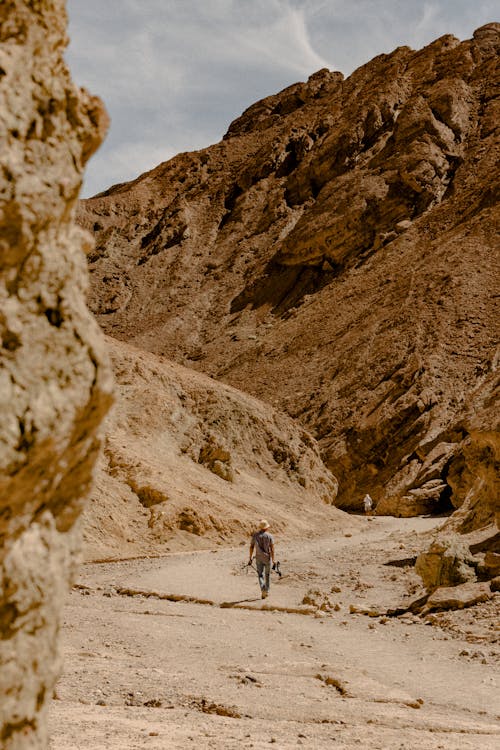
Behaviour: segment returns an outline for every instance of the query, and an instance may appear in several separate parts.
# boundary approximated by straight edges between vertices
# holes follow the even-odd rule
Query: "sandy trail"
[[[281,580],[273,579],[270,599],[261,602],[255,573],[244,571],[248,545],[235,549],[175,554],[159,559],[85,565],[68,604],[64,629],[65,667],[51,711],[54,750],[74,748],[261,748],[273,744],[277,747],[352,747],[462,750],[500,746],[498,683],[498,598],[471,610],[424,619],[408,616],[400,618],[372,617],[350,612],[350,608],[376,608],[379,613],[418,593],[419,581],[408,562],[426,542],[422,534],[437,524],[436,519],[373,519],[347,537],[344,532],[302,542],[276,540],[284,575]],[[327,611],[317,610],[320,603],[326,601]]]

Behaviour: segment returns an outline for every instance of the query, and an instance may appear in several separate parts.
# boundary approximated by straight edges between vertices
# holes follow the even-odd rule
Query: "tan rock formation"
[[[299,419],[319,440],[325,460],[339,481],[339,506],[359,509],[367,490],[383,512],[399,515],[451,509],[461,503],[471,484],[458,467],[470,434],[461,421],[465,403],[480,381],[494,371],[497,316],[494,303],[500,277],[496,247],[498,154],[498,24],[489,24],[465,42],[446,35],[417,53],[405,47],[372,60],[347,78],[325,70],[254,105],[232,124],[222,142],[202,151],[180,155],[130,183],[114,187],[80,206],[79,221],[95,233],[98,248],[89,256],[92,275],[91,305],[108,334],[198,369],[270,403]]]
[[[488,551],[486,552],[483,566],[487,574],[490,578],[494,578],[500,575],[500,553]]]
[[[450,587],[441,587],[435,590],[430,596],[423,611],[425,613],[432,611],[436,611],[454,609],[462,609],[489,600],[493,595],[492,591],[488,583],[465,583],[461,585]]]
[[[110,402],[111,382],[101,336],[85,305],[86,269],[83,249],[91,246],[90,238],[73,224],[73,210],[80,186],[83,166],[102,138],[107,119],[100,101],[74,87],[63,59],[66,36],[65,3],[61,0],[9,0],[0,5],[0,321],[1,352],[0,357],[0,623],[0,744],[2,748],[41,748],[47,745],[45,714],[60,667],[57,643],[61,606],[73,571],[75,550],[78,546],[77,520],[89,488],[99,443],[96,430]]]
[[[196,372],[108,338],[116,382],[116,403],[107,422],[107,434],[92,499],[84,515],[85,555],[87,559],[119,558],[161,553],[167,550],[200,548],[222,543],[245,543],[259,518],[268,517],[277,533],[306,536],[352,525],[352,520],[332,505],[336,497],[337,485],[334,478],[322,463],[317,445],[307,432],[288,417],[254,398]]]
[[[421,577],[426,588],[431,591],[439,587],[449,587],[476,580],[476,574],[474,565],[475,561],[471,554],[467,543],[455,535],[448,535],[435,540],[431,545],[428,551],[420,554],[416,561],[416,571]]]

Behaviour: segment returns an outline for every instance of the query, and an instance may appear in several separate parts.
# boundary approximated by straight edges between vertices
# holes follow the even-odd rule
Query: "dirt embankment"
[[[259,518],[269,516],[277,529],[292,535],[309,535],[322,532],[325,528],[342,529],[351,521],[333,505],[337,490],[336,480],[322,462],[316,442],[304,429],[287,416],[252,397],[186,368],[108,338],[108,343],[116,381],[116,404],[107,422],[104,452],[99,461],[96,482],[84,519],[85,559],[119,558],[160,553],[170,550],[206,547],[246,538]]]

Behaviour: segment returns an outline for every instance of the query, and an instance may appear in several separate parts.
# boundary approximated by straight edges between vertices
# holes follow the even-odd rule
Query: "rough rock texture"
[[[485,525],[492,520],[496,520],[496,525],[500,528],[500,413],[498,407],[500,392],[500,374],[496,372],[487,377],[478,387],[472,395],[468,403],[467,414],[458,426],[466,436],[461,449],[451,461],[448,474],[448,482],[452,490],[452,498],[454,505],[460,509],[453,514],[450,525],[462,534]]]
[[[130,183],[116,186],[80,205],[79,222],[94,231],[98,247],[90,256],[92,279],[91,305],[107,333],[200,370],[282,408],[318,437],[326,461],[339,481],[338,505],[358,509],[367,490],[378,504],[378,512],[400,515],[450,509],[464,503],[477,474],[469,476],[464,448],[490,453],[461,421],[469,394],[495,370],[498,278],[496,183],[498,179],[498,62],[499,24],[491,24],[476,31],[471,41],[444,36],[419,52],[405,47],[373,60],[346,78],[326,70],[254,105],[232,124],[222,142],[200,152],[180,155]],[[484,506],[475,519],[482,524],[491,513]]]
[[[421,577],[426,588],[430,591],[443,586],[448,587],[476,580],[475,561],[465,541],[454,535],[435,540],[431,545],[428,551],[420,554],[416,561],[416,571]]]
[[[73,570],[78,534],[75,524],[87,494],[99,443],[95,432],[110,402],[111,382],[100,332],[85,307],[86,274],[84,248],[91,246],[91,238],[72,222],[84,163],[100,142],[107,119],[100,101],[75,88],[63,60],[66,35],[65,6],[63,0],[9,1],[0,4],[0,411],[0,747],[5,748],[41,748],[46,746],[45,712],[60,667],[57,643],[61,607]]]
[[[499,519],[500,509],[500,451],[498,399],[499,374],[493,373],[482,382],[471,396],[465,410],[466,416],[457,424],[456,429],[466,435],[460,450],[452,448],[447,480],[453,491],[452,499],[457,509],[439,531],[427,551],[418,556],[416,568],[428,590],[432,590],[436,587],[454,585],[475,579],[475,570],[483,579],[494,578],[499,573],[500,547]],[[453,536],[453,532],[459,532],[460,536]]]
[[[317,445],[307,432],[288,417],[251,397],[201,374],[108,338],[116,382],[116,403],[107,421],[105,445],[91,501],[84,515],[85,555],[87,559],[119,558],[163,552],[175,549],[205,547],[220,543],[246,541],[258,518],[267,517],[276,531],[305,536],[343,527],[353,522],[333,506],[338,484],[322,462]]]
[[[487,574],[490,578],[494,578],[500,575],[500,554],[495,552],[486,552],[483,567]]]
[[[460,585],[449,587],[441,587],[435,590],[429,597],[425,606],[424,613],[435,610],[461,609],[475,605],[488,600],[493,596],[489,583],[476,583],[470,582]]]

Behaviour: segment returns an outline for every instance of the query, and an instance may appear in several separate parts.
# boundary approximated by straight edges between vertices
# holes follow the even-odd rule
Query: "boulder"
[[[401,497],[396,496],[381,499],[377,505],[377,515],[390,515],[398,517],[411,517],[439,512],[442,502],[443,495],[447,494],[448,489],[447,485],[437,478],[426,482],[423,486],[410,489],[406,494]]]
[[[421,553],[417,558],[415,567],[416,571],[421,577],[427,590],[431,591],[441,586],[452,586],[476,580],[475,568],[476,562],[470,553],[467,544],[457,536],[451,535],[434,540],[428,551]]]
[[[101,334],[84,305],[87,280],[85,251],[92,247],[91,238],[73,223],[73,210],[81,183],[84,164],[101,141],[108,119],[100,101],[74,86],[63,58],[67,38],[64,0],[9,0],[0,6],[0,141],[0,414],[0,744],[4,750],[47,747],[46,713],[60,669],[58,635],[64,598],[73,576],[79,542],[78,519],[92,482],[93,467],[99,448],[99,425],[111,402],[112,381]]]
[[[462,538],[467,538],[469,546],[470,552],[474,555],[481,552],[485,552],[489,551],[493,552],[500,553],[500,532],[497,527],[495,522],[487,526],[463,536]]]
[[[436,610],[462,609],[486,601],[492,597],[492,592],[488,583],[473,583],[469,582],[464,584],[452,587],[439,587],[428,598],[423,614]]]

